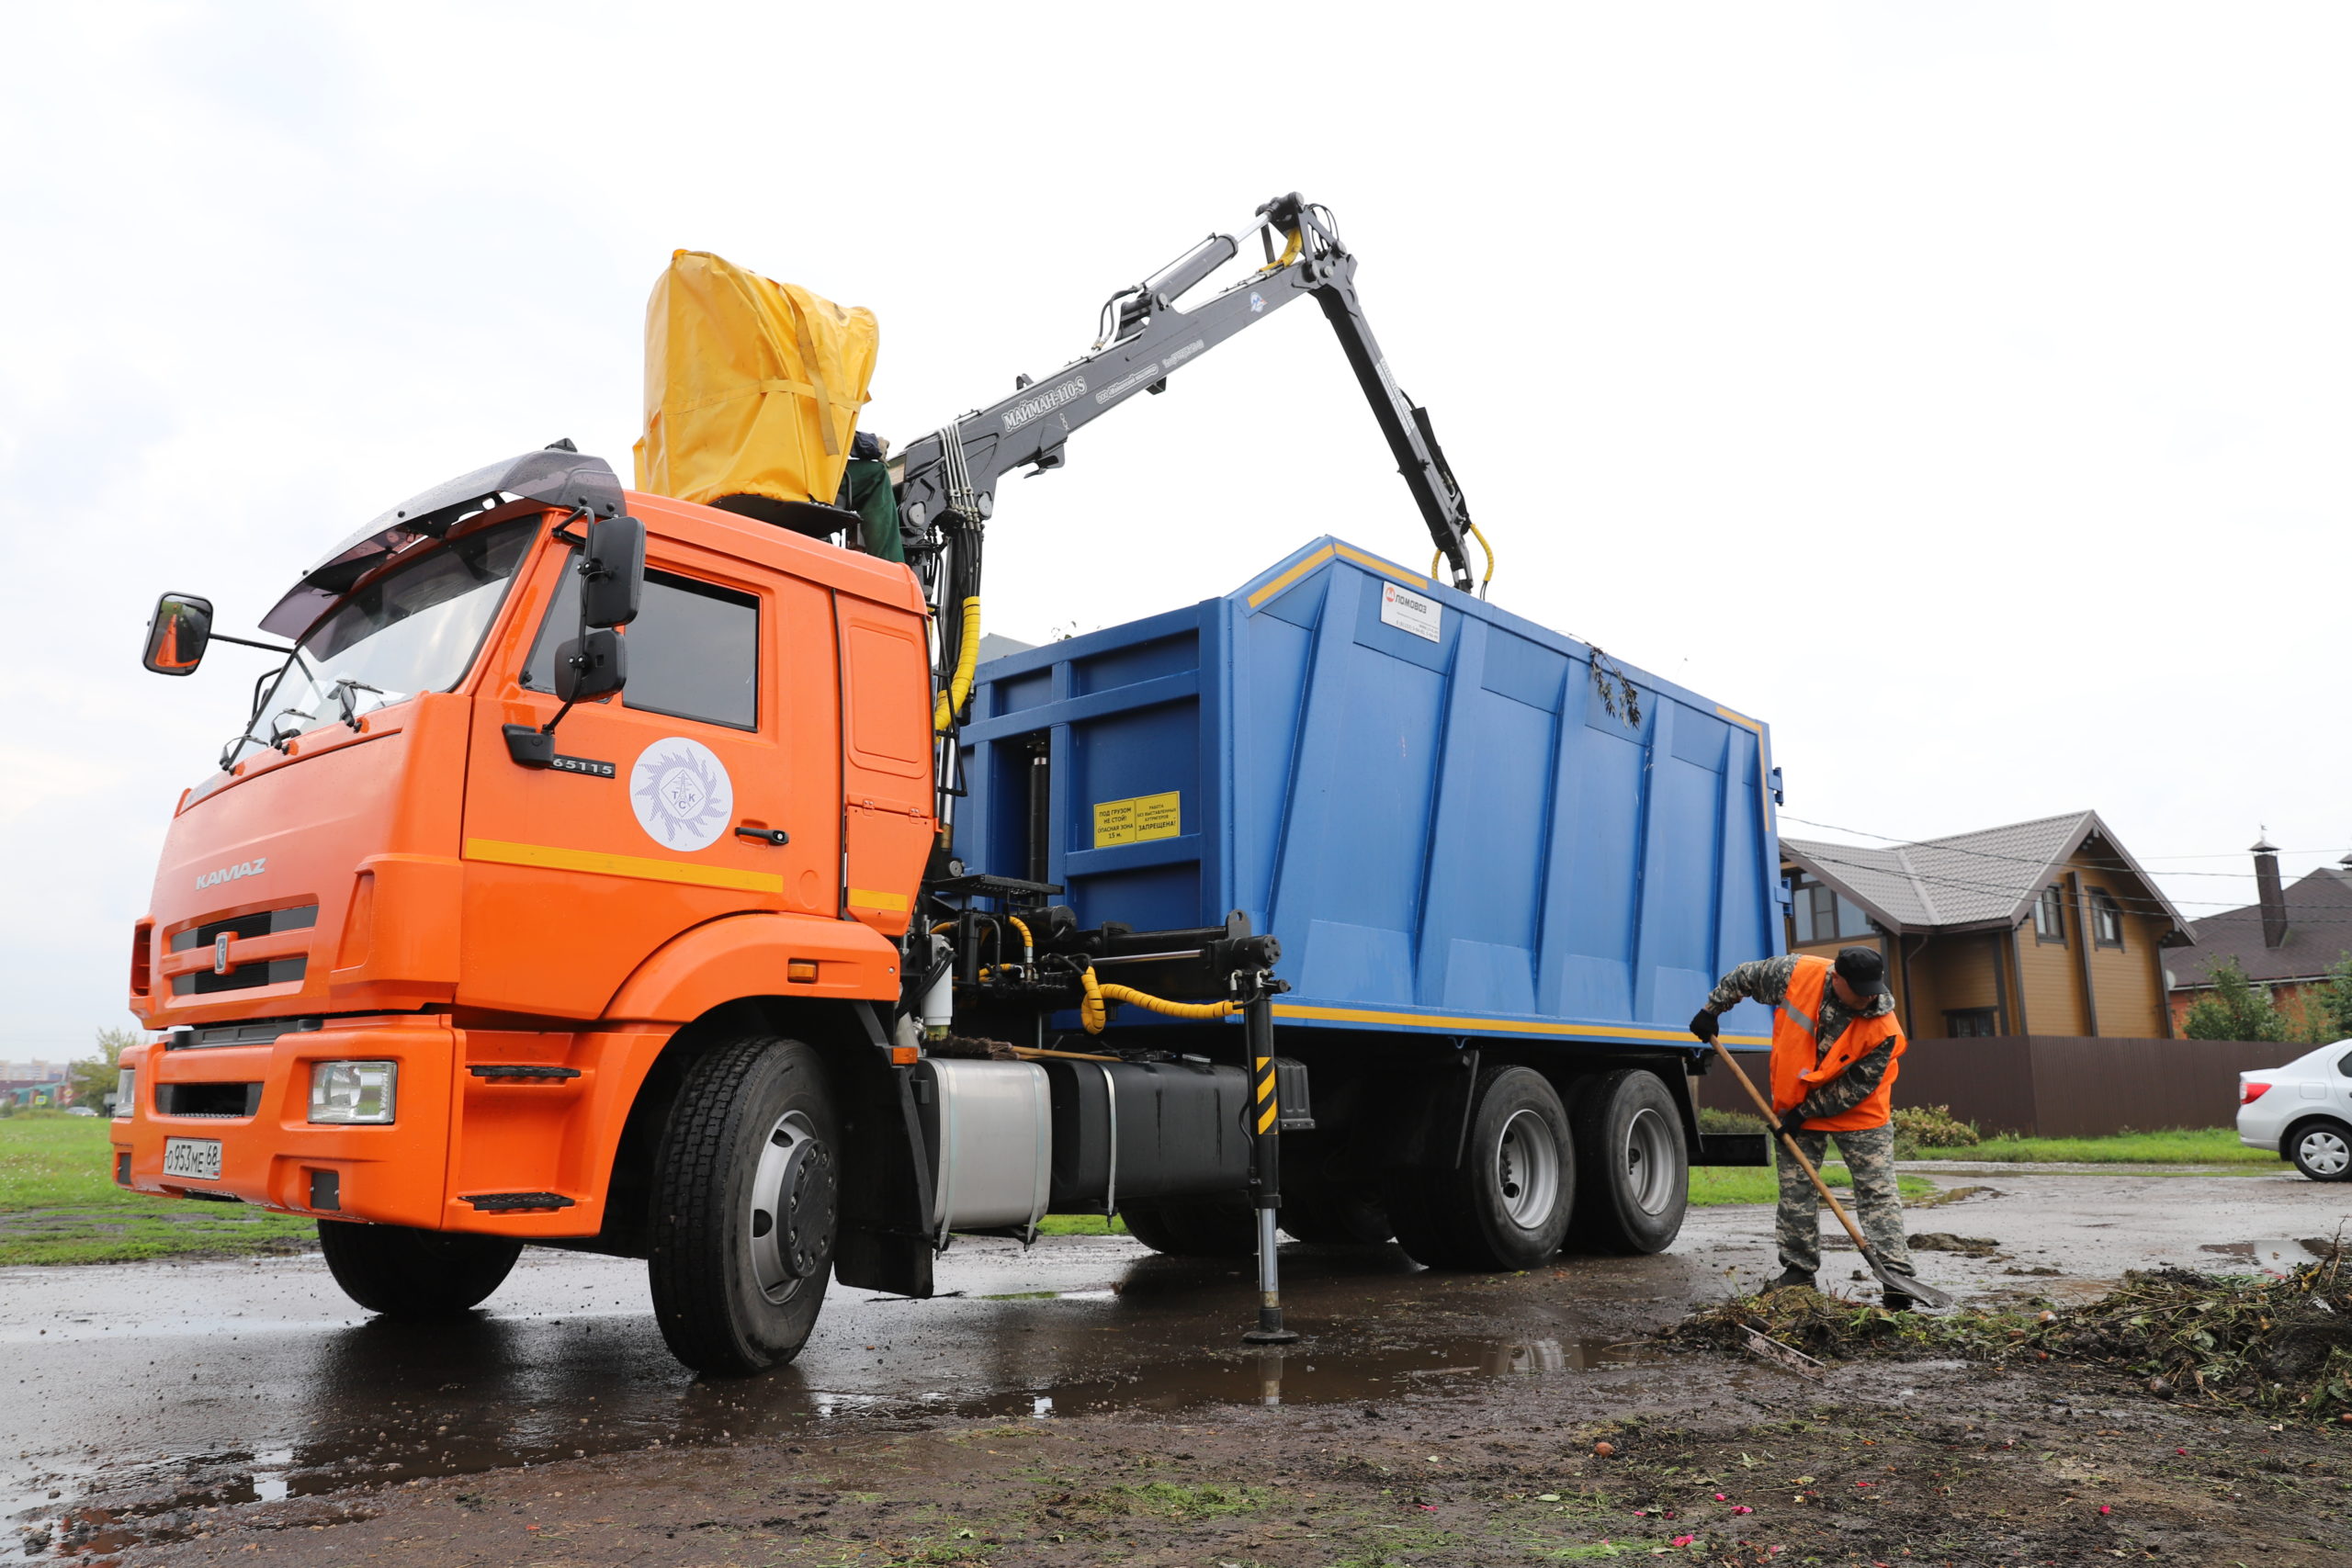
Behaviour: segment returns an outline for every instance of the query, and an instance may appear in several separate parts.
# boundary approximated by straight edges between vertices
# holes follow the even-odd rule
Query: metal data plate
[[[167,1138],[165,1145],[163,1171],[165,1176],[193,1179],[218,1180],[221,1176],[222,1144],[217,1140],[186,1138]]]

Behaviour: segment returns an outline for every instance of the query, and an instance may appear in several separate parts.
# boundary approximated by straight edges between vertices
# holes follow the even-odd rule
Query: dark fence
[[[2308,1044],[2168,1039],[2007,1036],[1911,1041],[1902,1061],[1894,1097],[1896,1106],[1948,1105],[1954,1117],[1975,1123],[1982,1132],[2045,1136],[2099,1136],[2122,1131],[2231,1126],[2235,1122],[2238,1073],[2282,1066],[2313,1048]],[[1752,1112],[1752,1104],[1719,1064],[1697,1081],[1701,1105]],[[1741,1054],[1742,1066],[1769,1094],[1766,1054]]]

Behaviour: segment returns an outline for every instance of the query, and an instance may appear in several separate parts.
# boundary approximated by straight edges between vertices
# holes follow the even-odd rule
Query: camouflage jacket
[[[1876,1090],[1894,1057],[1891,1040],[1857,1060],[1840,1076],[1816,1087],[1797,1107],[1795,1114],[1807,1121],[1838,1115],[1861,1102]],[[1723,977],[1708,997],[1705,1010],[1719,1015],[1745,998],[1773,1007],[1781,1005],[1796,965],[1795,954],[1743,963]],[[1816,1033],[1817,1062],[1825,1056],[1853,1019],[1880,1017],[1894,1010],[1893,998],[1882,994],[1859,1011],[1847,1008],[1838,998],[1833,987],[1825,987]]]

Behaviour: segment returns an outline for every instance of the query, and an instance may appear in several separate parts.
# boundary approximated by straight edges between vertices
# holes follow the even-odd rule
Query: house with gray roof
[[[1782,837],[1782,869],[1792,897],[1787,933],[1789,950],[1830,955],[1845,945],[1871,946],[1882,952],[1905,1029],[1913,1038],[2053,1035],[2151,1038],[2175,1033],[2167,970],[2181,967],[2191,928],[2095,811],[2085,810],[1913,842],[1865,846]]]
[[[2328,969],[2352,952],[2352,853],[2335,865],[2313,870],[2291,884],[2282,883],[2278,850],[2265,838],[2252,847],[2258,896],[2256,903],[2193,920],[2194,947],[2169,956],[2171,1000],[2177,1028],[2198,996],[2211,989],[2212,965],[2233,960],[2249,979],[2271,987],[2274,1000],[2293,1017],[2300,1011],[2302,988],[2326,978]]]

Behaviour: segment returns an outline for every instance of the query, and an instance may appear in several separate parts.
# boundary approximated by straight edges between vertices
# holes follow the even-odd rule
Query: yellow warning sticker
[[[1095,804],[1094,808],[1094,847],[1101,848],[1135,842],[1135,800],[1128,799]]]
[[[1137,842],[1173,838],[1181,835],[1181,792],[1172,791],[1139,797],[1098,803],[1093,807],[1094,821],[1093,847],[1098,849]]]
[[[1136,798],[1133,803],[1135,809],[1135,837],[1139,842],[1179,836],[1181,823],[1181,794],[1172,791]]]

